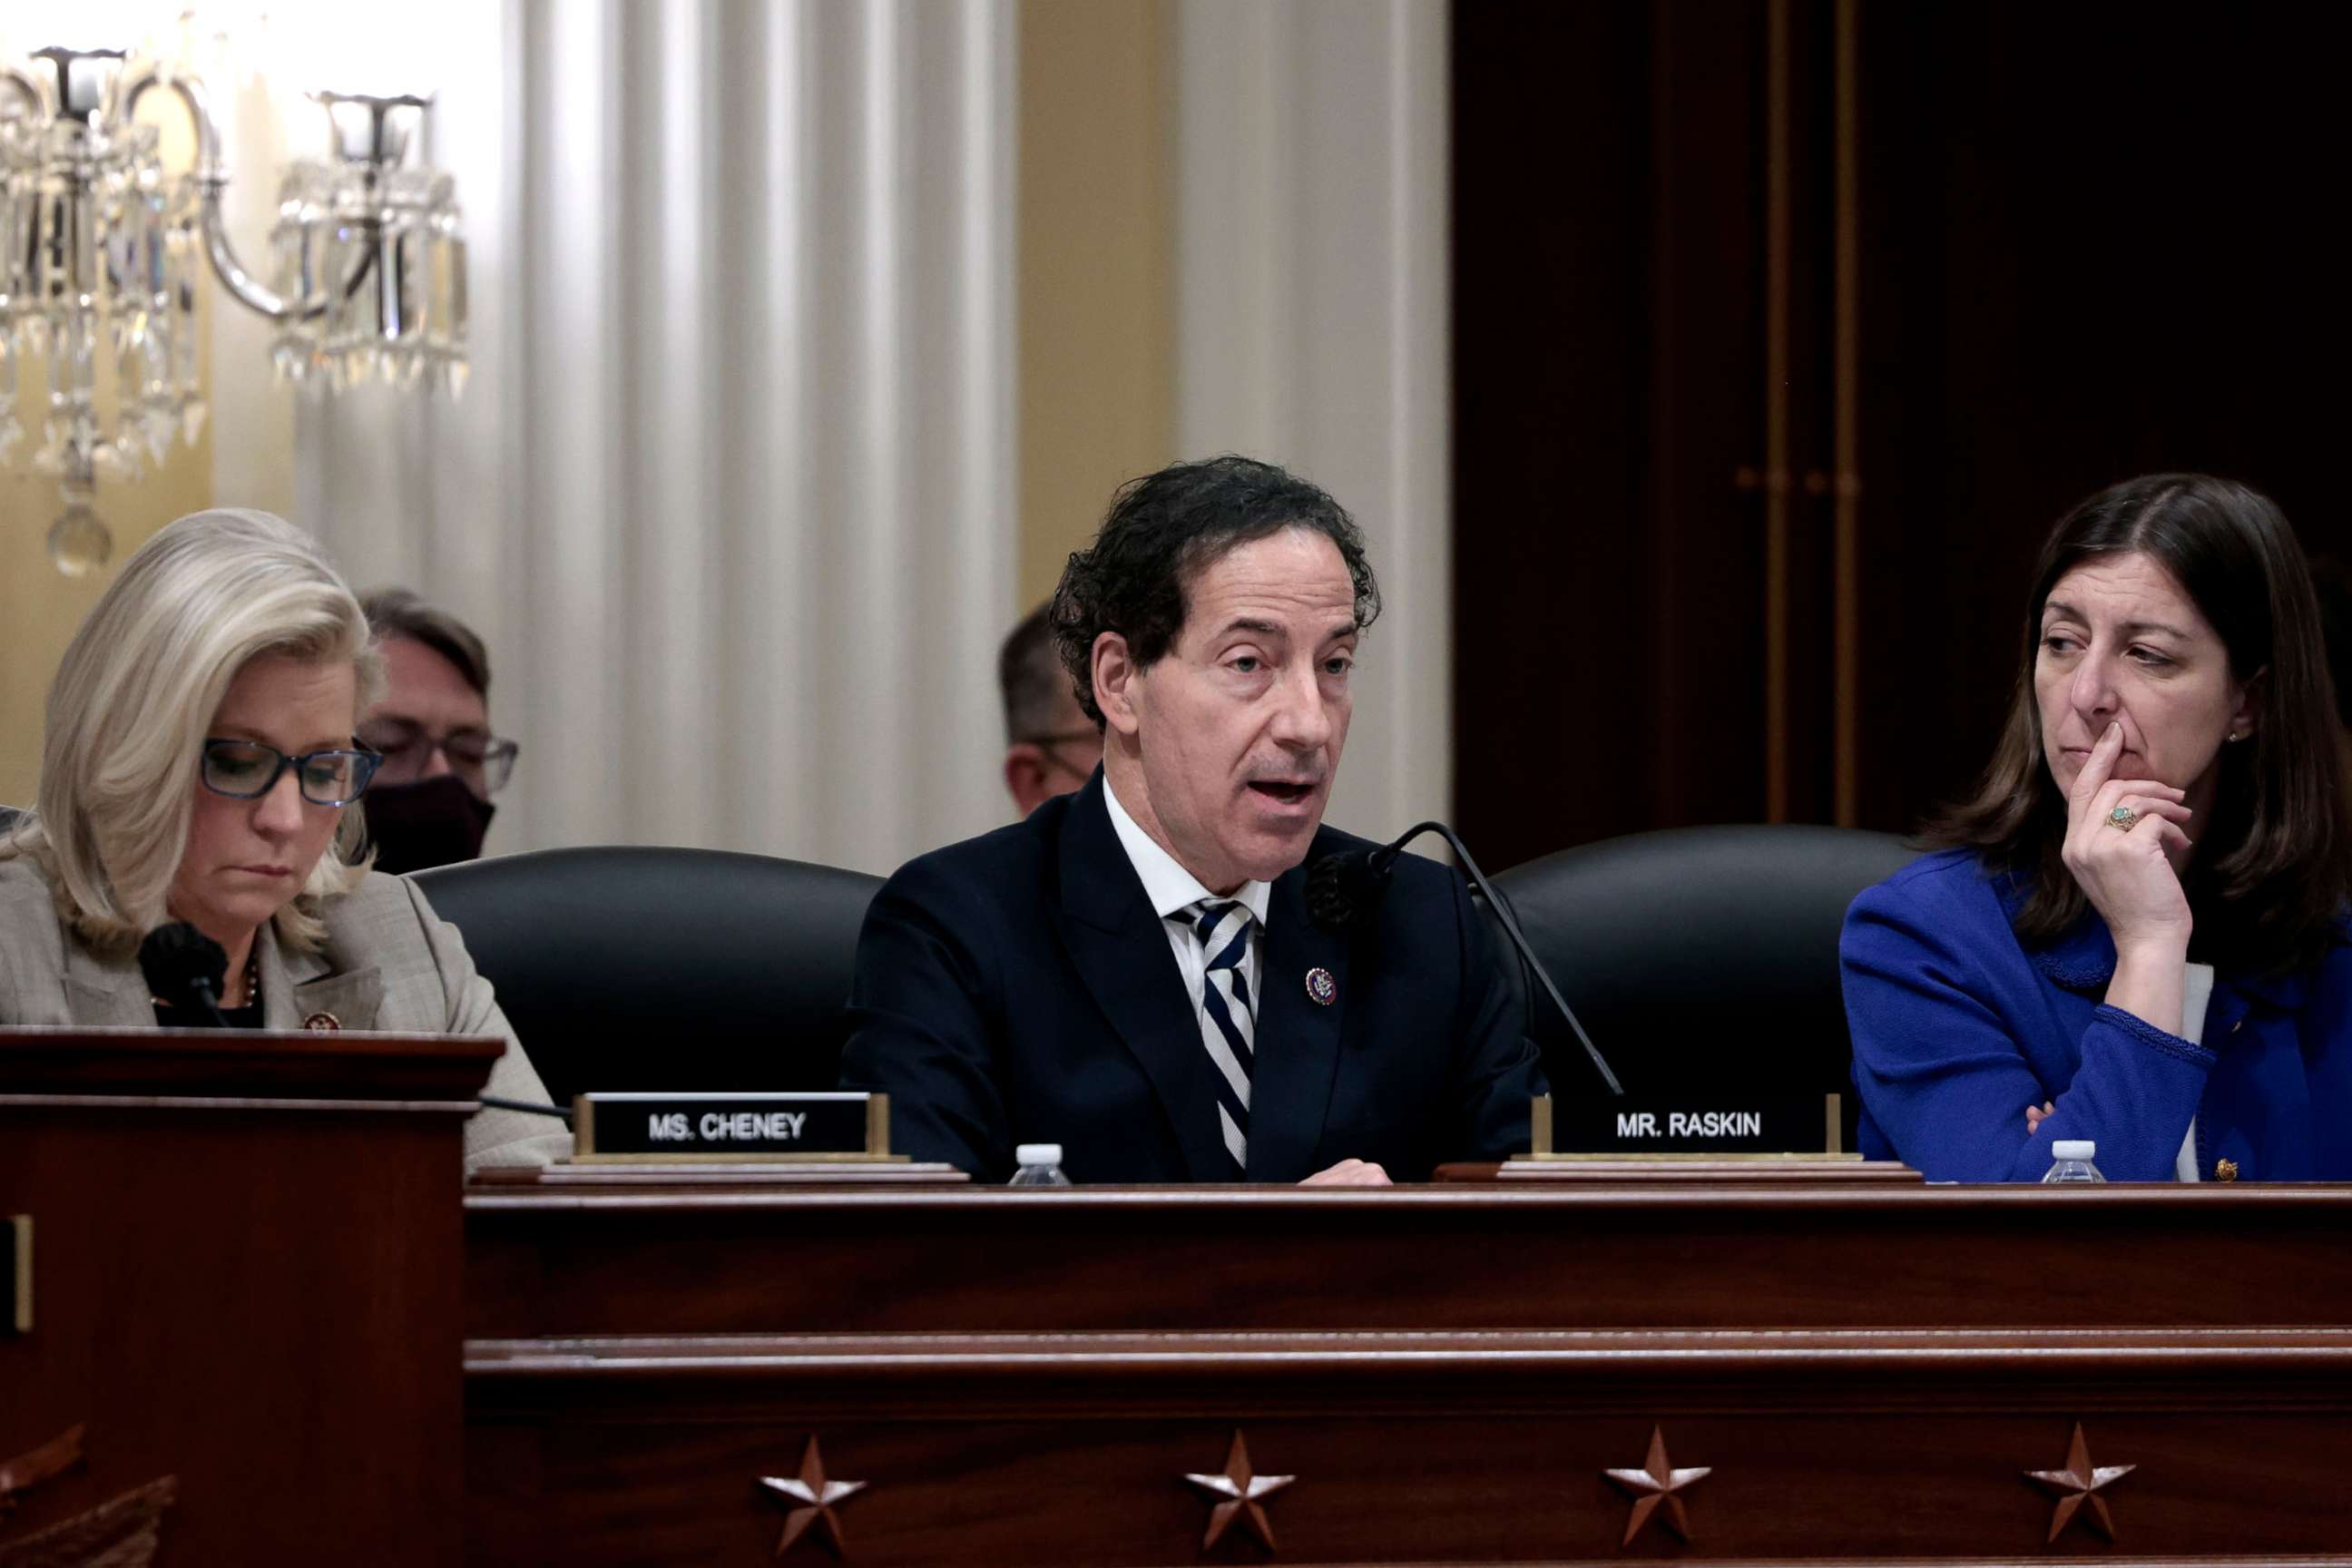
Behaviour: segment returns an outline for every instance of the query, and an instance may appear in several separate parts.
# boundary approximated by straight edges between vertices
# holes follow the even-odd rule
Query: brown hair
[[[1056,718],[1056,697],[1072,689],[1071,678],[1061,660],[1050,618],[1051,600],[1025,616],[1004,640],[1000,649],[998,673],[1008,744],[1045,738]]]
[[[487,699],[490,672],[487,647],[478,634],[452,615],[431,605],[412,590],[396,587],[377,589],[362,596],[360,604],[378,641],[394,637],[406,637],[446,658],[477,693]]]
[[[1975,848],[1985,861],[2026,881],[2030,891],[2012,925],[2022,942],[2045,944],[2075,925],[2090,905],[2061,858],[2068,806],[2046,764],[2033,680],[2044,604],[2059,579],[2086,561],[2129,552],[2146,553],[2168,572],[2221,635],[2236,681],[2264,678],[2257,694],[2260,717],[2248,741],[2222,748],[2215,814],[2203,827],[2188,886],[2200,955],[2227,967],[2281,971],[2315,961],[2336,939],[2352,886],[2352,839],[2311,574],[2288,522],[2268,498],[2242,485],[2198,474],[2158,474],[2123,482],[2087,499],[2060,520],[2043,547],[2024,619],[2021,667],[2004,731],[1977,795],[1934,823],[1924,836],[1931,847]]]

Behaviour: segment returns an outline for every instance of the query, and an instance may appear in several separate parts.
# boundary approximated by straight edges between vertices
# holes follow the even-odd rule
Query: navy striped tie
[[[1244,905],[1229,900],[1201,900],[1172,917],[1189,925],[1204,962],[1201,1002],[1201,1026],[1203,1043],[1216,1068],[1216,1093],[1222,1135],[1239,1178],[1245,1171],[1254,1053],[1255,1011],[1242,967],[1255,919]]]

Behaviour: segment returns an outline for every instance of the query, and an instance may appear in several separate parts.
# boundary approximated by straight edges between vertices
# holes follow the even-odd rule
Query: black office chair
[[[1560,991],[1630,1094],[1704,1094],[1714,1089],[1847,1093],[1851,1113],[1850,1051],[1836,952],[1843,916],[1853,899],[1916,855],[1895,836],[1822,826],[1718,826],[1650,832],[1572,848],[1514,868],[1492,878]],[[1556,1092],[1579,1095],[1606,1093],[1568,1026],[1510,949],[1488,912],[1491,931],[1509,979],[1532,1007],[1531,1030]]]
[[[562,1104],[580,1091],[831,1089],[836,1083],[858,933],[879,879],[852,871],[757,855],[684,848],[603,847],[541,851],[433,868],[413,875],[437,913],[456,925],[552,1096]]]

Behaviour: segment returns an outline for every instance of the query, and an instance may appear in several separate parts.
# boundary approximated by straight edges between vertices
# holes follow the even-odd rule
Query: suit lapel
[[[126,953],[100,959],[68,932],[64,939],[67,1003],[70,1023],[87,1026],[154,1026],[157,1021],[151,993],[134,956]]]
[[[1212,1063],[1202,1044],[1197,1017],[1161,923],[1147,901],[1141,882],[1109,821],[1100,770],[1074,799],[1064,818],[1060,837],[1061,936],[1085,985],[1153,1085],[1181,1146],[1191,1180],[1230,1180],[1233,1167],[1219,1131]]]
[[[1251,1180],[1295,1182],[1312,1173],[1339,1058],[1339,1045],[1349,991],[1347,939],[1311,923],[1303,900],[1306,876],[1303,866],[1282,876],[1273,886],[1262,952],[1248,1151],[1248,1175]],[[1327,1005],[1315,1001],[1307,989],[1307,975],[1318,967],[1332,976],[1334,998]],[[1319,842],[1307,857],[1310,864],[1321,848]]]
[[[332,1018],[341,1029],[369,1030],[379,1026],[383,990],[381,969],[372,964],[350,970],[335,970],[331,956],[315,952],[288,952],[278,943],[274,925],[265,925],[256,937],[260,945],[258,969],[264,996],[264,1026],[275,1030],[301,1029],[310,1018],[322,1015]]]

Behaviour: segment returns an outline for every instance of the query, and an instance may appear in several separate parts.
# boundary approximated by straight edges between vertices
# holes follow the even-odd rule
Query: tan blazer
[[[292,1030],[314,1014],[330,1013],[347,1029],[499,1036],[509,1042],[483,1093],[544,1104],[547,1093],[496,1003],[490,983],[476,972],[457,929],[435,916],[420,889],[403,878],[370,873],[353,893],[329,900],[326,910],[327,943],[320,952],[287,952],[267,924],[256,937],[266,1027]],[[46,877],[34,860],[19,856],[0,859],[0,1026],[152,1026],[156,1015],[134,953],[100,957],[67,931]],[[570,1148],[570,1136],[552,1120],[486,1109],[470,1117],[466,1129],[466,1166],[545,1163]]]

